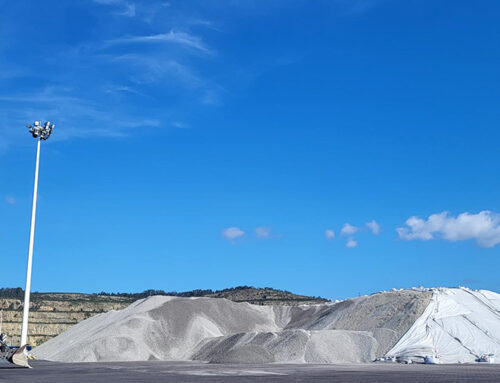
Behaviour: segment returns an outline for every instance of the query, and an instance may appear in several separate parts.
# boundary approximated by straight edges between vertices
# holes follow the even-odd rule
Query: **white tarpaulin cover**
[[[413,358],[423,358],[427,356],[437,356],[441,363],[467,363],[474,362],[483,355],[492,354],[500,355],[500,294],[485,290],[472,290],[464,288],[439,288],[433,290],[433,294],[430,304],[409,330],[386,355],[391,356]]]

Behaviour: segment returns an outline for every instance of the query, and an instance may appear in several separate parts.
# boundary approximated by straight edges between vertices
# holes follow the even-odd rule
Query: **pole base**
[[[11,356],[7,358],[7,360],[15,365],[22,367],[31,368],[31,367],[28,362],[27,352],[26,347],[28,346],[24,345],[15,351]]]

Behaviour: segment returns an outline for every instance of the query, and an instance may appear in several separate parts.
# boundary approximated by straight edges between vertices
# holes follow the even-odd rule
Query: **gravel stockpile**
[[[36,348],[33,353],[40,359],[67,362],[162,360],[200,360],[218,363],[256,363],[279,362],[318,363],[352,363],[367,362],[385,354],[408,330],[429,304],[431,293],[416,291],[397,291],[380,293],[335,303],[306,306],[258,306],[246,303],[236,303],[225,299],[207,298],[179,298],[155,296],[135,302],[125,309],[101,314],[79,323],[60,335]]]
[[[207,340],[193,356],[194,360],[203,360],[215,363],[261,363],[282,362],[305,363],[355,363],[368,362],[374,360],[378,343],[370,332],[358,331],[336,330],[309,331],[302,330],[286,330],[275,333],[249,333],[239,334]]]
[[[369,331],[378,340],[377,356],[382,356],[405,334],[415,321],[424,311],[429,304],[432,293],[408,290],[378,293],[372,295],[343,301],[334,305],[303,306],[290,308],[290,321],[286,324],[285,329],[303,328],[309,330],[340,330]]]

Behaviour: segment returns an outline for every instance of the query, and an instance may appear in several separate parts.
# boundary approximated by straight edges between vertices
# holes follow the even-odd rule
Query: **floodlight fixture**
[[[45,122],[42,126],[39,121],[34,121],[33,125],[29,124],[25,124],[29,131],[35,139],[36,138],[43,140],[47,140],[50,136],[55,126],[55,124],[51,124],[50,121]]]

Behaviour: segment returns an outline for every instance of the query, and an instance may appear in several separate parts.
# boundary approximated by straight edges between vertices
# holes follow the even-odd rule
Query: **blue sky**
[[[52,138],[43,143],[32,289],[40,291],[140,291],[150,288],[181,291],[197,288],[218,289],[238,285],[268,286],[332,298],[342,298],[397,287],[462,285],[499,291],[500,243],[500,163],[498,156],[500,35],[498,2],[408,0],[172,1],[99,0],[0,2],[0,118],[0,249],[3,286],[24,286],[35,146],[24,125],[36,119],[53,121],[56,125]]]

